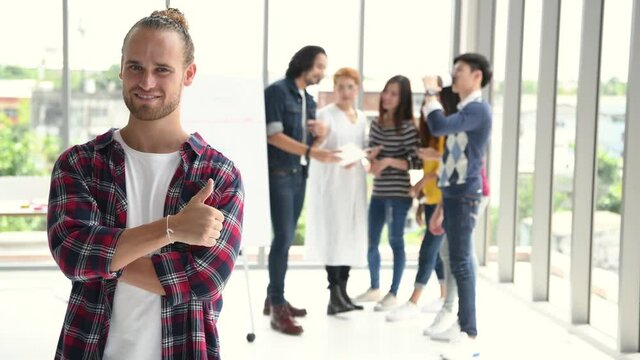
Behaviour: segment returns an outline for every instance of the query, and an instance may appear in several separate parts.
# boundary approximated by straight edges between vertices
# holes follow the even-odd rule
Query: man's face
[[[123,49],[120,77],[123,81],[123,96],[125,104],[135,118],[140,120],[151,121],[161,119],[176,111],[180,102],[182,87],[190,85],[195,74],[195,65],[191,64],[185,68],[184,59],[184,44],[176,31],[139,28],[134,30]]]
[[[482,79],[482,72],[479,70],[472,70],[470,66],[466,63],[462,61],[458,61],[454,66],[452,77],[453,82],[452,87],[453,92],[458,93],[467,93],[473,91],[477,83],[478,86]]]
[[[327,55],[320,53],[315,57],[314,63],[312,68],[302,74],[304,81],[307,86],[312,85],[318,84],[324,77],[324,73],[327,66]]]

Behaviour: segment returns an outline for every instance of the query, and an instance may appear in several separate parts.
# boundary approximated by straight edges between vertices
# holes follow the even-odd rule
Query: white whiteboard
[[[184,88],[181,106],[181,119],[186,131],[190,133],[197,132],[215,149],[221,152],[228,158],[233,161],[242,174],[245,192],[243,231],[242,237],[243,247],[252,246],[269,246],[271,239],[266,130],[262,81],[256,78],[237,78],[196,75],[192,85]]]

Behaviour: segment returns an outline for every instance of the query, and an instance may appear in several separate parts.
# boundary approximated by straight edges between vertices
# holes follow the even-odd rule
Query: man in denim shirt
[[[444,209],[444,229],[448,237],[451,271],[458,285],[459,303],[458,321],[449,329],[446,337],[452,340],[452,346],[446,349],[442,355],[442,359],[471,359],[479,355],[475,341],[477,335],[475,299],[476,295],[475,290],[476,280],[472,260],[471,234],[475,225],[479,204],[482,194],[482,182],[481,171],[492,124],[491,106],[482,97],[481,88],[488,84],[492,76],[492,70],[488,61],[484,56],[474,53],[466,53],[454,58],[454,65],[452,90],[460,95],[457,113],[445,116],[434,94],[439,90],[436,78],[431,76],[424,79],[424,83],[427,94],[423,110],[429,129],[434,136],[447,136],[439,179],[439,183],[443,196],[442,208],[436,210],[430,223],[439,226],[437,219],[442,220],[441,209]]]
[[[286,334],[299,335],[304,330],[292,317],[306,315],[306,310],[293,307],[284,299],[284,281],[287,268],[289,249],[294,239],[296,225],[302,209],[305,193],[307,167],[310,157],[323,162],[336,162],[340,160],[333,152],[312,146],[320,142],[327,132],[326,125],[315,121],[316,104],[313,98],[304,90],[307,86],[319,83],[324,76],[327,60],[326,52],[319,46],[305,46],[292,57],[284,79],[274,82],[265,89],[265,103],[267,130],[271,216],[274,235],[270,249],[268,266],[270,282],[268,288],[263,313],[271,316],[271,327]]]

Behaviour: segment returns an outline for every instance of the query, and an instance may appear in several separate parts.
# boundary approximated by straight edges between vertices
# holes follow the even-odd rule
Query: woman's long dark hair
[[[394,114],[392,114],[395,130],[400,131],[403,122],[410,119],[413,124],[413,106],[411,86],[408,78],[401,75],[396,75],[388,80],[384,87],[383,92],[387,89],[390,84],[397,83],[400,89],[400,100]],[[390,115],[386,113],[386,111],[382,106],[382,97],[380,97],[379,106],[379,122],[381,125],[383,117]]]
[[[443,107],[446,116],[457,112],[457,106],[460,101],[458,94],[454,93],[449,85],[448,87],[443,87],[439,95],[439,99]],[[425,147],[437,148],[438,144],[438,137],[432,135],[429,129],[422,111],[420,111],[419,133],[422,144]],[[424,100],[421,106],[421,110],[425,103]],[[441,80],[439,77],[438,81],[441,86]]]

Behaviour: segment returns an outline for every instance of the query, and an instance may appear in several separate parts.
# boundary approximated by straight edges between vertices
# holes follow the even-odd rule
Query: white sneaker
[[[397,299],[395,295],[391,293],[387,293],[374,307],[374,311],[384,311],[388,310],[392,308],[396,305],[397,301]]]
[[[452,311],[448,311],[443,307],[438,313],[430,326],[424,329],[423,334],[426,336],[432,336],[430,335],[441,333],[448,329],[455,323],[457,324],[457,316]]]
[[[371,302],[378,301],[381,297],[382,296],[380,290],[378,289],[369,288],[363,293],[357,296],[354,300],[356,302]]]
[[[469,338],[465,332],[460,332],[452,342],[445,348],[441,354],[441,359],[448,360],[469,360],[476,359],[480,356],[480,352],[477,345],[477,340]]]
[[[461,329],[459,324],[456,320],[449,328],[441,332],[431,334],[430,336],[432,340],[439,341],[443,341],[447,342],[451,341],[455,339],[460,335]]]
[[[422,307],[422,312],[431,313],[435,313],[439,312],[444,304],[444,299],[442,298],[438,298]]]
[[[386,320],[390,322],[401,321],[413,319],[419,316],[420,311],[417,305],[410,301],[408,301],[402,305],[391,310],[386,316]]]

